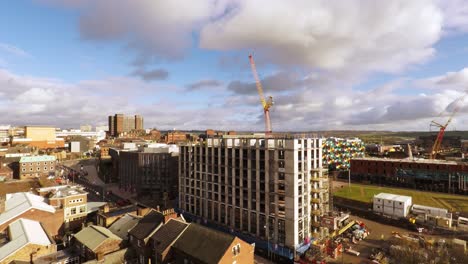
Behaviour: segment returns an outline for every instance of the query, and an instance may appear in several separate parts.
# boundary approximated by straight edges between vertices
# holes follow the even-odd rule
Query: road
[[[92,165],[83,166],[82,170],[80,164],[70,167],[60,164],[58,167],[58,171],[63,170],[63,176],[66,177],[69,183],[76,184],[83,186],[89,193],[89,200],[105,201],[110,202],[117,203],[123,205],[123,201],[126,200],[110,191],[108,191],[104,183],[97,177],[97,173],[95,169]]]

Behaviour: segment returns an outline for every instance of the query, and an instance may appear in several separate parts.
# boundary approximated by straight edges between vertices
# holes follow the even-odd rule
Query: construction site
[[[325,138],[295,135],[273,132],[270,115],[274,102],[271,96],[265,97],[252,54],[249,59],[264,117],[265,132],[260,134],[215,137],[208,138],[199,145],[182,147],[180,174],[181,196],[191,195],[182,190],[193,188],[193,186],[185,186],[184,182],[196,181],[190,177],[199,173],[191,164],[201,162],[193,158],[200,156],[202,160],[215,160],[212,171],[222,171],[223,167],[216,167],[232,159],[231,166],[237,167],[235,176],[229,171],[225,172],[227,177],[237,177],[225,191],[230,197],[224,205],[224,195],[218,196],[215,188],[207,204],[208,210],[204,209],[203,202],[196,197],[186,196],[179,205],[190,219],[234,234],[256,245],[256,252],[277,263],[286,263],[293,258],[296,263],[339,263],[345,259],[347,263],[393,263],[406,253],[407,243],[420,247],[417,258],[425,263],[430,263],[430,254],[424,251],[439,252],[440,258],[455,249],[463,248],[460,259],[466,257],[466,242],[462,240],[443,240],[444,232],[422,235],[422,231],[439,229],[449,231],[451,235],[468,225],[460,212],[454,213],[459,207],[443,208],[447,206],[433,207],[423,201],[420,205],[412,203],[412,198],[387,194],[397,200],[390,202],[392,208],[376,202],[377,190],[356,205],[358,209],[345,212],[336,210],[332,193],[334,188],[328,170],[346,172],[349,189],[357,181],[370,185],[387,185],[428,191],[462,195],[468,193],[468,166],[461,160],[440,160],[448,150],[443,143],[445,131],[460,106],[455,107],[444,124],[432,121],[430,126],[439,128],[431,149],[423,152],[409,142],[401,149],[406,152],[407,158],[366,157],[366,143],[359,139]],[[251,184],[249,190],[240,190],[256,178],[254,169],[262,170],[266,172],[260,174],[260,187]],[[347,208],[342,206],[342,199],[355,199],[350,191],[335,199],[341,210]],[[224,191],[224,176],[219,172],[221,177],[205,184],[219,184]],[[298,197],[290,188],[298,189]],[[463,100],[464,96],[456,100],[457,105]],[[249,212],[249,208],[256,208],[256,212]],[[291,214],[299,209],[299,215]],[[290,201],[297,200],[297,206]],[[262,196],[267,191],[270,196]],[[413,200],[420,202],[419,196]]]

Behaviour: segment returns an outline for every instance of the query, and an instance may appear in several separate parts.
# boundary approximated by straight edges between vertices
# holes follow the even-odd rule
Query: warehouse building
[[[366,157],[364,158],[352,158],[351,163],[350,174],[353,181],[365,182],[373,184],[396,186],[431,191],[464,194],[468,194],[468,163],[463,162],[440,160],[418,159],[394,159]]]

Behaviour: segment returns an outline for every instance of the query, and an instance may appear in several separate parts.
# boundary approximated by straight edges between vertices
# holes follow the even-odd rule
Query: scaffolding
[[[312,236],[316,238],[322,238],[324,233],[321,223],[321,218],[323,215],[327,215],[330,210],[330,206],[329,201],[330,197],[329,192],[330,182],[328,176],[327,170],[321,169],[312,169],[310,201],[311,207],[311,224]]]

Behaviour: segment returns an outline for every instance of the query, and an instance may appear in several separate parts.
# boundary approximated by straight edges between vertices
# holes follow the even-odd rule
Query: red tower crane
[[[260,97],[260,101],[262,105],[264,111],[265,127],[265,131],[266,135],[267,135],[271,134],[272,130],[272,129],[269,110],[274,103],[273,100],[272,96],[269,96],[268,100],[265,100],[261,83],[257,73],[255,63],[252,55],[249,55],[249,59],[251,66],[252,72],[254,76],[258,93]]]
[[[463,101],[466,96],[468,92],[468,90],[466,90],[464,94],[460,97],[455,100],[452,104],[455,106],[450,115],[449,114],[449,118],[445,124],[441,124],[435,121],[431,121],[430,127],[438,127],[439,131],[436,138],[434,143],[432,149],[430,156],[430,159],[435,159],[440,150],[441,144],[447,127],[450,123],[452,120],[454,116],[460,109],[460,102]]]

